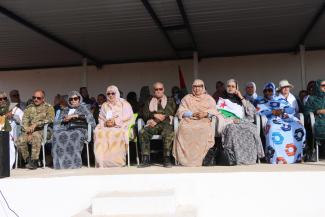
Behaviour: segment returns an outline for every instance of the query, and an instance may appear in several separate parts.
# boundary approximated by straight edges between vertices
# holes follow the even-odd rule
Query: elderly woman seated
[[[215,105],[215,100],[211,96],[206,93],[204,83],[202,80],[195,80],[192,86],[192,93],[187,95],[183,98],[176,114],[180,120],[180,124],[174,141],[173,154],[176,160],[183,166],[201,166],[204,158],[208,151],[214,144],[214,138],[215,132],[213,131],[211,117],[218,114]]]
[[[17,125],[21,123],[23,115],[23,111],[19,108],[17,107],[18,103],[10,103],[6,93],[2,91],[0,91],[0,130],[9,132],[10,138],[9,136],[9,140],[10,150],[9,148],[10,156],[10,168],[12,168],[14,163],[16,159],[15,158],[16,148],[15,150],[14,140],[18,138],[16,136]]]
[[[257,162],[257,158],[262,158],[264,155],[262,144],[256,126],[252,123],[254,122],[255,108],[249,101],[244,98],[239,90],[237,81],[231,79],[227,81],[226,91],[223,97],[219,99],[217,106],[220,113],[221,114],[217,115],[218,119],[217,134],[222,136],[223,147],[227,165],[254,164]]]
[[[128,126],[129,126],[133,116],[132,106],[125,100],[120,97],[120,92],[116,86],[109,86],[106,93],[107,95],[107,101],[102,105],[99,116],[99,123],[96,128],[94,132],[94,149],[96,160],[96,164],[100,167],[109,167],[124,166],[126,163],[126,154],[127,148],[129,144],[128,131]]]
[[[55,122],[53,136],[52,152],[53,160],[53,167],[56,169],[67,169],[80,168],[82,165],[81,153],[83,149],[84,142],[87,138],[87,123],[91,124],[92,128],[96,127],[95,126],[95,121],[90,111],[87,106],[83,103],[83,99],[79,92],[75,91],[71,91],[69,94],[68,103],[68,107],[64,108],[60,114],[57,121]]]
[[[265,84],[263,92],[264,94],[264,99],[257,102],[257,109],[261,115],[265,115],[268,120],[266,125],[263,130],[265,137],[266,141],[265,148],[266,157],[266,161],[273,164],[283,164],[299,162],[302,160],[302,154],[305,138],[305,129],[294,115],[295,113],[295,108],[286,100],[282,98],[275,96],[275,86],[272,82]]]

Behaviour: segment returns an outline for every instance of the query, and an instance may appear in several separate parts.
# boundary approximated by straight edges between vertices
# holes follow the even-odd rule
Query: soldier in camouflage
[[[22,121],[22,135],[18,138],[17,143],[22,156],[26,163],[26,168],[31,169],[36,169],[38,166],[39,156],[41,145],[43,138],[43,125],[53,123],[54,119],[54,108],[49,104],[45,102],[45,94],[43,90],[35,90],[33,97],[33,103],[27,106],[25,110]],[[32,148],[31,149],[31,154],[28,149],[28,144],[31,144]]]
[[[167,98],[164,92],[164,85],[160,82],[156,82],[153,86],[154,91],[154,95],[144,106],[142,116],[147,125],[141,131],[140,139],[142,150],[143,161],[140,167],[146,167],[150,165],[149,157],[150,153],[150,140],[152,136],[157,134],[162,136],[163,140],[164,152],[164,167],[171,167],[170,157],[172,145],[174,137],[174,132],[172,124],[173,117],[176,111],[176,104],[173,98]]]

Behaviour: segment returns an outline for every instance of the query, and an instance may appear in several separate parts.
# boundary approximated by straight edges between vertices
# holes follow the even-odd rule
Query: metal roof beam
[[[325,10],[325,2],[324,2],[315,15],[306,29],[300,37],[298,42],[295,46],[295,48],[298,52],[300,44],[305,44],[306,41],[309,35],[315,26],[319,21]]]
[[[150,15],[160,30],[164,36],[177,57],[181,57],[179,55],[176,47],[168,34],[160,20],[152,7],[148,0],[141,0],[141,1],[146,9],[147,11]]]
[[[101,61],[84,51],[79,48],[74,46],[66,41],[60,38],[41,28],[33,24],[25,19],[21,17],[4,7],[3,8],[0,4],[0,13],[1,13],[11,19],[20,24],[37,33],[47,38],[52,41],[56,42],[56,43],[61,45],[66,48],[93,62],[97,67],[101,67],[102,64]]]
[[[188,32],[190,36],[194,50],[197,51],[198,51],[198,47],[196,41],[191,27],[189,22],[187,14],[184,7],[183,2],[182,0],[176,0],[177,2],[178,7],[180,12],[183,19],[184,25],[185,25]]]
[[[172,26],[167,26],[163,28],[167,31],[172,31],[185,29],[187,27],[184,25],[174,25]]]

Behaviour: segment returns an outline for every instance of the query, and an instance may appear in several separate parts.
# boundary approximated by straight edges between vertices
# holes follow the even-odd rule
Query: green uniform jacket
[[[22,120],[22,130],[25,131],[29,127],[34,124],[36,124],[36,130],[42,129],[44,125],[44,124],[48,124],[53,123],[55,114],[54,113],[54,107],[47,103],[40,104],[42,105],[37,106],[33,104],[28,105],[25,110],[24,113]]]
[[[144,109],[143,107],[143,112],[142,116],[145,122],[146,122],[150,119],[154,119],[154,114],[162,114],[167,116],[174,116],[176,112],[176,104],[173,98],[167,98],[167,104],[164,110],[159,103],[158,110],[159,111],[154,112],[150,112],[149,107],[150,100],[148,100],[145,104]],[[167,118],[163,121],[169,123],[169,118]]]

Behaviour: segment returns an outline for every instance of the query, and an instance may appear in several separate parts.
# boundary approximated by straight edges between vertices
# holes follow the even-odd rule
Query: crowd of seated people
[[[238,82],[232,78],[226,82],[218,81],[216,85],[216,91],[212,96],[208,94],[202,80],[197,79],[193,82],[191,92],[185,95],[178,87],[173,87],[171,97],[166,96],[164,84],[158,81],[152,85],[152,95],[149,86],[142,86],[138,102],[136,92],[129,92],[126,100],[122,98],[120,89],[112,84],[106,90],[106,94],[99,94],[96,99],[89,96],[87,88],[82,86],[79,91],[72,91],[67,95],[56,95],[53,107],[45,101],[45,90],[37,89],[30,100],[26,103],[20,100],[19,90],[12,90],[9,95],[10,100],[5,92],[0,92],[0,124],[1,130],[10,132],[10,164],[12,168],[16,160],[16,149],[18,149],[25,168],[36,169],[39,165],[40,151],[44,140],[50,143],[53,169],[64,169],[81,168],[83,164],[82,153],[86,138],[89,125],[93,135],[92,139],[93,147],[90,151],[94,153],[96,167],[121,167],[127,164],[126,156],[128,150],[130,125],[134,123],[135,117],[143,119],[144,125],[138,136],[137,141],[140,148],[141,160],[139,167],[147,167],[151,165],[150,155],[151,137],[155,135],[161,135],[163,154],[163,167],[171,167],[174,159],[177,164],[184,166],[201,166],[209,154],[216,158],[222,153],[225,165],[255,164],[263,157],[267,163],[273,164],[302,162],[304,158],[304,151],[306,147],[310,150],[314,149],[308,127],[303,125],[303,120],[299,119],[298,112],[303,112],[307,120],[311,111],[315,117],[315,136],[323,144],[325,140],[325,80],[320,80],[309,82],[306,91],[301,91],[297,99],[291,92],[293,85],[286,80],[281,80],[277,88],[273,82],[266,82],[263,88],[263,96],[258,96],[256,84],[252,82],[247,82],[244,95],[240,92]],[[257,124],[257,114],[266,118],[266,124],[262,125],[261,136]],[[47,138],[43,138],[44,125],[53,125],[48,128]],[[175,117],[179,123],[176,132],[173,125]],[[17,126],[21,126],[21,131],[17,132]]]

